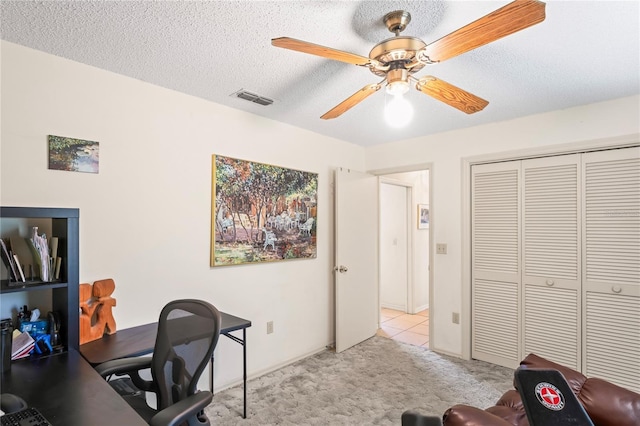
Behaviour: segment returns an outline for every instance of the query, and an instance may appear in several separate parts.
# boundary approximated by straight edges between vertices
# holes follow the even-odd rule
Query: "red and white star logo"
[[[542,382],[535,386],[535,391],[537,398],[542,405],[549,409],[556,411],[562,410],[565,404],[563,395],[553,384]]]

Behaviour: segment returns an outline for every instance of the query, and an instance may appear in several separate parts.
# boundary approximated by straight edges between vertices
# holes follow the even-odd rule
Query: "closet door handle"
[[[550,279],[549,278],[546,282],[547,287],[548,286],[552,286],[554,285],[554,281]]]
[[[622,289],[620,286],[615,285],[611,287],[613,288],[611,289],[613,293],[621,293]]]

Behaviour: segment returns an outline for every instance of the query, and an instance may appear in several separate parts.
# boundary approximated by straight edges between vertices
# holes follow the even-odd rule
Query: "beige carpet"
[[[248,419],[242,419],[242,387],[238,386],[216,394],[206,413],[214,425],[399,425],[402,412],[408,409],[416,409],[424,414],[441,416],[448,407],[459,402],[485,408],[494,404],[505,390],[512,388],[513,370],[479,361],[465,361],[437,354],[429,350],[380,337],[374,337],[340,354],[325,351],[248,382]]]

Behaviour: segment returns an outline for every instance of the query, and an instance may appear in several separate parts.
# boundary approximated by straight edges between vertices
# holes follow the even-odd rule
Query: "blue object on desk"
[[[33,321],[19,321],[19,330],[22,332],[26,332],[30,334],[34,339],[40,335],[48,334],[49,330],[49,321],[45,319]]]
[[[53,353],[53,349],[50,343],[51,338],[49,334],[45,334],[43,335],[36,335],[35,340],[34,349],[36,354],[40,355]]]

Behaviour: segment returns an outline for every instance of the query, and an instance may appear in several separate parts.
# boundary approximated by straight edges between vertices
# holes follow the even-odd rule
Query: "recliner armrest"
[[[590,378],[586,380],[578,397],[594,424],[599,425],[633,426],[637,426],[640,418],[640,394],[598,378]]]
[[[493,414],[475,407],[466,405],[459,404],[453,406],[446,411],[443,416],[443,424],[446,426],[454,425],[475,426],[512,426],[512,424],[505,420]]]
[[[154,415],[150,422],[150,426],[172,426],[179,425],[190,417],[197,414],[210,404],[213,398],[213,394],[209,391],[200,391],[168,407]]]

